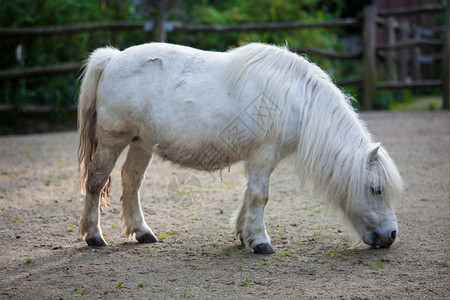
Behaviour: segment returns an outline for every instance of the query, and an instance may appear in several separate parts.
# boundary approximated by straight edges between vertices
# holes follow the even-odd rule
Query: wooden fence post
[[[154,29],[154,41],[157,42],[165,42],[166,40],[166,33],[165,26],[166,18],[162,17],[156,20],[154,24],[155,24]]]
[[[418,46],[415,46],[413,51],[414,51],[412,58],[413,64],[413,70],[414,80],[418,81],[422,79],[421,74],[421,62],[420,64],[421,49],[420,45],[416,45]],[[421,29],[422,28],[416,27],[414,37],[417,42],[420,41],[421,37]]]
[[[166,34],[166,20],[167,22],[170,6],[170,4],[168,0],[160,0],[155,2],[156,6],[156,13],[157,15],[154,22],[154,41],[157,42],[166,42],[167,35]]]
[[[396,53],[391,49],[390,48],[387,52],[387,61],[389,80],[396,81],[397,81],[397,70],[395,62]],[[387,18],[387,33],[388,45],[391,46],[395,44],[396,36],[396,23],[395,19],[391,16]]]
[[[449,109],[449,79],[450,81],[449,74],[449,1],[447,1],[446,8],[446,23],[445,25],[444,52],[443,83],[443,109]]]
[[[376,38],[376,8],[374,4],[364,7],[363,26],[363,96],[363,109],[368,110],[372,109],[373,105],[375,92],[376,70],[376,44],[375,46]]]
[[[400,74],[399,79],[404,82],[408,79],[408,64],[409,52],[408,48],[404,48],[400,50],[399,65],[399,72]],[[402,21],[400,27],[400,31],[401,41],[403,42],[407,42],[409,38],[409,23],[406,21]]]

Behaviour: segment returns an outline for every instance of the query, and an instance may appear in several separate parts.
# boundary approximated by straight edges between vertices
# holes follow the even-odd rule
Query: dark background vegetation
[[[170,21],[177,21],[188,24],[223,24],[285,22],[295,21],[300,22],[322,21],[359,16],[365,4],[371,1],[305,0],[200,0],[169,0],[165,1],[149,0],[18,0],[12,1],[0,0],[0,26],[10,28],[58,26],[102,22],[154,20],[163,17]],[[11,133],[18,124],[31,126],[36,131],[51,130],[53,126],[68,126],[73,129],[75,114],[73,110],[79,86],[77,79],[81,72],[55,76],[45,76],[21,79],[0,80],[0,104],[13,105],[14,111],[3,114],[0,126],[0,133]],[[152,41],[154,33],[137,30],[128,31],[84,33],[66,36],[52,36],[31,38],[17,37],[4,38],[0,45],[0,70],[52,65],[68,62],[79,62],[85,60],[91,51],[99,47],[109,45],[122,49],[134,45]],[[177,32],[167,34],[167,42],[181,44],[208,50],[224,51],[230,48],[254,41],[283,45],[287,43],[290,48],[313,47],[347,53],[356,52],[361,45],[359,38],[361,28],[319,28],[298,30],[263,32],[239,32],[223,34],[208,33],[188,34]],[[362,65],[359,60],[335,60],[309,54],[310,59],[329,72],[335,80],[361,77]],[[412,93],[397,92],[382,92],[377,99],[376,108],[386,108],[393,99],[400,101]],[[22,111],[23,105],[46,105],[52,108],[50,114],[35,117],[28,115],[24,118]],[[346,92],[351,93],[357,100],[361,93],[354,87],[346,87]],[[43,118],[50,122],[40,130],[36,121]],[[17,56],[17,48],[21,46],[21,55]],[[69,123],[61,122],[69,119]]]

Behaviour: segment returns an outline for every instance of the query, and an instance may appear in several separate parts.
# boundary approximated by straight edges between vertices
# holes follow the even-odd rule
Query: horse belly
[[[172,162],[181,166],[184,167],[207,171],[216,171],[230,166],[240,160],[239,156],[228,149],[217,143],[210,142],[193,148],[188,145],[173,145],[165,143],[158,143],[153,147],[153,151],[159,155],[163,160]]]

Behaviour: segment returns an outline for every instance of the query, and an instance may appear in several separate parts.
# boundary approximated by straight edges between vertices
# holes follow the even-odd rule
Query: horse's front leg
[[[146,224],[140,203],[139,189],[144,179],[146,169],[151,159],[152,154],[147,152],[138,145],[131,143],[127,157],[122,169],[122,189],[123,191],[121,199],[123,212],[121,224],[121,229],[122,233],[129,237],[135,234],[135,238],[141,243],[150,243],[157,242],[158,240],[148,225]]]
[[[253,249],[254,253],[261,254],[272,254],[275,252],[272,247],[270,239],[266,231],[264,221],[264,210],[268,201],[269,193],[269,183],[270,175],[277,163],[275,150],[275,146],[267,146],[255,152],[247,162],[248,181],[242,205],[235,218],[235,232],[245,247]]]

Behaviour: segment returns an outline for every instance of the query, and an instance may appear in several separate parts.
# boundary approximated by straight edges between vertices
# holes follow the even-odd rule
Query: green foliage
[[[249,278],[245,278],[247,279],[241,281],[241,286],[247,286],[251,284],[252,282]]]
[[[146,287],[150,285],[150,283],[146,281],[142,281],[142,282],[138,284],[138,288],[139,287],[141,288]]]
[[[13,69],[52,65],[69,62],[79,62],[84,61],[90,51],[98,47],[112,44],[119,47],[125,47],[139,40],[143,40],[143,33],[137,32],[141,37],[137,38],[135,33],[122,32],[118,34],[107,32],[96,32],[62,36],[31,37],[9,37],[2,40],[0,60],[0,69]],[[137,19],[134,15],[130,14],[130,2],[126,1],[114,1],[108,8],[98,0],[87,0],[83,1],[71,0],[17,0],[17,1],[0,1],[0,26],[9,28],[66,26],[94,22]],[[9,80],[0,80],[0,104],[12,104],[15,108],[14,114],[18,115],[23,105],[29,104],[50,106],[54,109],[50,116],[55,119],[61,119],[68,116],[64,112],[65,108],[75,104],[75,99],[79,85],[76,81],[79,74],[70,74],[50,77],[43,76],[25,79]],[[18,47],[22,49],[21,59],[15,58]]]
[[[170,0],[171,7],[166,13],[169,21],[179,21],[190,24],[219,24],[328,21],[340,17],[349,7],[344,1],[297,0],[204,0],[198,1],[190,0],[180,1]],[[0,2],[0,26],[9,28],[65,26],[89,23],[123,21],[133,21],[158,17],[158,13],[151,10],[146,13],[131,0],[124,1],[72,0],[17,0]],[[9,37],[2,40],[0,60],[0,69],[13,69],[52,65],[69,62],[82,62],[94,48],[111,45],[121,49],[151,40],[152,33],[135,30],[113,32],[103,31],[61,36],[25,37]],[[343,29],[317,28],[313,29],[263,32],[233,32],[224,34],[208,33],[199,33],[191,34],[172,32],[167,34],[168,42],[177,43],[200,48],[223,51],[250,42],[262,42],[280,45],[288,44],[289,48],[294,49],[301,47],[315,47],[339,52],[344,50],[338,36],[344,33]],[[68,118],[67,108],[75,105],[79,84],[77,80],[79,73],[48,77],[44,76],[22,79],[0,81],[0,104],[12,104],[15,109],[13,117],[18,116],[23,106],[28,104],[52,106],[51,118],[58,120]],[[326,59],[312,55],[310,59],[329,72],[335,78],[341,79],[359,75],[360,65],[354,61],[344,62]],[[21,59],[16,59],[16,51],[21,48]]]
[[[290,255],[290,252],[286,250],[282,250],[282,252],[277,255],[279,259],[281,259],[285,257]]]

